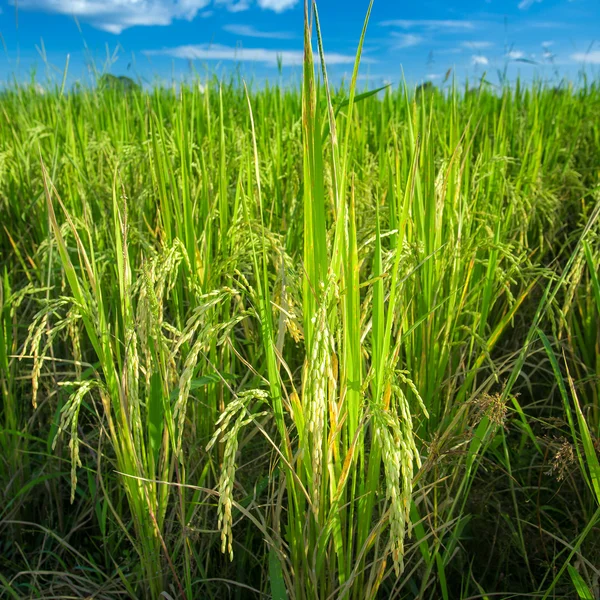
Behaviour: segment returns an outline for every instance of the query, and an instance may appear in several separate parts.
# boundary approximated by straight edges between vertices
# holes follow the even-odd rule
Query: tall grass
[[[0,204],[3,222],[0,297],[1,591],[9,597],[250,598],[469,598],[518,593],[536,597],[596,597],[598,589],[598,487],[600,294],[598,264],[600,89],[595,81],[554,90],[539,83],[462,91],[456,83],[417,94],[405,84],[371,93],[358,87],[359,65],[371,7],[358,38],[356,62],[348,86],[332,87],[327,70],[327,36],[322,35],[316,5],[305,3],[303,81],[300,89],[211,80],[174,89],[55,89],[41,95],[30,85],[2,92]]]

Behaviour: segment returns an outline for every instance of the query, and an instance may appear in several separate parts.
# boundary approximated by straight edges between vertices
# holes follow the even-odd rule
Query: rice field
[[[492,87],[484,79],[463,86],[449,78],[443,88],[396,86],[374,91],[357,84],[363,33],[352,78],[338,87],[329,83],[316,12],[306,16],[302,86],[250,85],[238,78],[197,80],[175,88],[108,85],[68,90],[63,81],[42,95],[34,85],[14,85],[0,93],[0,598],[75,598],[335,600],[389,599],[600,598],[600,82],[593,78],[554,87],[538,82]]]

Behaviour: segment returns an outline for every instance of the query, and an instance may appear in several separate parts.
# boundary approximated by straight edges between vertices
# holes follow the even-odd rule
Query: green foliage
[[[140,85],[130,78],[126,76],[116,76],[106,73],[101,76],[98,80],[98,87],[101,89],[105,89],[126,92],[137,92],[141,90]]]

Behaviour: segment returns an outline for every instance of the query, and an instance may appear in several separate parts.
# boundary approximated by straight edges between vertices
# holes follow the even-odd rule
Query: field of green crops
[[[369,95],[356,76],[338,88],[328,83],[317,24],[306,30],[302,87],[246,85],[238,78],[147,90],[109,86],[70,90],[61,84],[43,94],[34,86],[14,86],[0,93],[0,593],[1,599],[238,599],[308,600],[533,598],[594,600],[600,593],[600,83],[593,79],[555,87],[534,83],[503,86],[446,84],[443,90],[397,86]]]

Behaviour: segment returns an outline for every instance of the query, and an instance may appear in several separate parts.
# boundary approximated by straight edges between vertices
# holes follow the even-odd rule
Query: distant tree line
[[[111,74],[103,74],[98,81],[98,86],[105,89],[118,90],[125,92],[135,92],[141,89],[140,85],[129,77],[125,76],[115,76]]]

